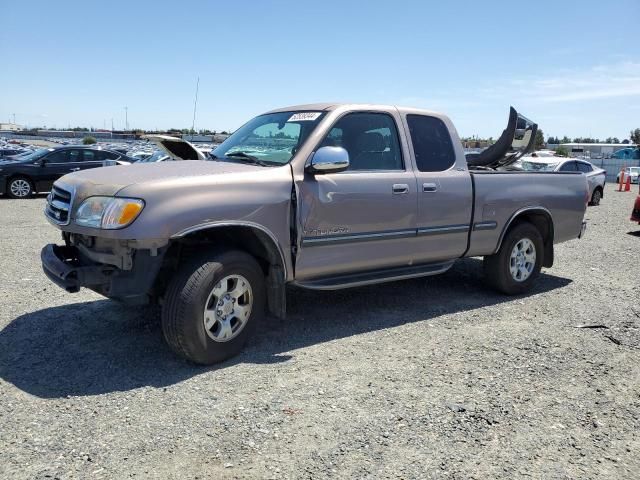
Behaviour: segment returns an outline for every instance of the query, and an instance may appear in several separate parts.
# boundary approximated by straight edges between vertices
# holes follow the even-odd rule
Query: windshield
[[[557,166],[558,166],[559,162],[551,163],[547,163],[527,161],[522,161],[522,166],[523,170],[530,171],[554,171]]]
[[[324,116],[325,112],[295,112],[292,111],[261,115],[251,120],[235,132],[214,150],[210,153],[214,159],[223,159],[231,161],[253,161],[268,165],[283,165],[289,162]]]

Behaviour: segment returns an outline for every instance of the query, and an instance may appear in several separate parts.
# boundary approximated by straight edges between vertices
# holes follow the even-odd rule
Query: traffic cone
[[[628,175],[626,180],[625,189],[625,190],[623,191],[628,192],[631,190],[631,177],[632,176]]]

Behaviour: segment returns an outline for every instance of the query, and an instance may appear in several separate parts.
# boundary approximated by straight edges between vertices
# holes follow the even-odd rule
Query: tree
[[[83,144],[85,145],[89,145],[94,144],[97,142],[94,136],[85,136],[83,139]]]
[[[555,149],[556,155],[559,156],[564,157],[568,157],[569,155],[569,154],[568,150],[564,147],[563,146],[559,146],[559,147]]]
[[[539,150],[543,148],[545,146],[544,135],[542,129],[538,129],[536,133],[535,141],[535,145],[534,146],[535,150]]]
[[[567,143],[571,143],[571,141],[566,135],[564,136],[563,137],[559,143],[562,144]]]
[[[636,145],[640,145],[640,128],[636,128],[636,129],[631,131],[629,137],[632,143],[635,143]]]

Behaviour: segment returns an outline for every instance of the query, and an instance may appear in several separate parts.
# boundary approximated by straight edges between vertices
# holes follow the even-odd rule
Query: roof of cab
[[[375,110],[382,108],[392,108],[404,113],[418,113],[427,114],[440,117],[444,116],[442,113],[424,109],[409,107],[403,107],[392,105],[390,105],[354,103],[342,102],[329,102],[327,103],[315,103],[296,105],[276,109],[266,112],[267,114],[296,111],[330,111],[340,107],[351,107],[358,110],[369,109]]]

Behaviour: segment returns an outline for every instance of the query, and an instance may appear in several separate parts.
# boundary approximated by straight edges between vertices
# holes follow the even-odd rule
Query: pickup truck
[[[176,353],[197,364],[213,364],[235,355],[267,312],[282,318],[286,313],[286,285],[323,291],[444,273],[460,258],[482,256],[488,283],[508,296],[531,289],[542,268],[553,266],[554,244],[583,236],[588,192],[586,177],[580,173],[535,173],[501,170],[531,150],[537,126],[511,108],[508,126],[495,144],[480,153],[466,155],[452,122],[442,114],[418,109],[379,105],[311,104],[274,110],[250,120],[203,159],[191,144],[177,139],[158,139],[164,148],[185,161],[101,168],[69,174],[56,181],[44,207],[47,220],[62,232],[63,245],[47,244],[40,253],[44,272],[55,283],[72,293],[84,286],[109,298],[136,304],[159,304],[164,339]]]

